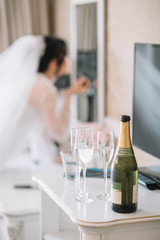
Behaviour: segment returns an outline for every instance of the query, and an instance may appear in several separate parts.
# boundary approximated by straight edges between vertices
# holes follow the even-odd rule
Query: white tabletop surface
[[[63,171],[62,167],[58,167],[46,171],[42,171],[34,175],[33,178],[44,192],[48,194],[59,207],[76,223],[81,225],[96,226],[107,226],[121,224],[128,222],[135,222],[156,221],[160,220],[160,190],[149,191],[143,186],[139,185],[138,203],[138,210],[134,213],[124,214],[120,214],[113,211],[110,206],[110,202],[96,201],[89,203],[80,203],[74,200],[68,193],[76,188],[76,182],[71,180],[65,180],[63,176]],[[98,194],[102,193],[103,185],[103,179],[93,178],[87,178],[87,190],[92,194]],[[109,183],[110,185],[110,178]]]

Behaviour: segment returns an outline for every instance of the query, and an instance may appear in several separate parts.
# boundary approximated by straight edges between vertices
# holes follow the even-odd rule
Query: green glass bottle
[[[115,212],[122,213],[128,213],[136,211],[138,203],[138,169],[137,164],[132,147],[130,136],[130,116],[124,115],[121,116],[121,120],[120,135],[118,145],[113,163],[112,162],[111,173],[111,178],[112,182],[111,191],[111,207]]]

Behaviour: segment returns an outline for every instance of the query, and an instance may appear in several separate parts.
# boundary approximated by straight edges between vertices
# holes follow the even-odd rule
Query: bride
[[[17,40],[5,51],[0,56],[0,111],[1,115],[0,120],[0,137],[1,141],[0,148],[0,161],[1,166],[5,166],[7,164],[12,165],[16,163],[21,164],[22,158],[25,159],[25,155],[27,152],[26,165],[28,162],[28,156],[37,163],[53,163],[56,153],[56,149],[53,143],[53,140],[60,142],[64,140],[67,134],[67,130],[69,125],[70,109],[70,100],[72,95],[86,91],[89,85],[89,81],[84,77],[76,81],[74,85],[68,88],[65,92],[63,99],[59,99],[57,91],[53,84],[56,80],[56,77],[65,63],[66,49],[65,42],[60,39],[54,38],[48,36],[44,37],[34,36],[23,36]]]

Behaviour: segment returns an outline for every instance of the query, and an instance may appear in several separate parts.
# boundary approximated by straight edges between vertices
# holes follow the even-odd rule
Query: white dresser
[[[160,190],[150,191],[143,186],[139,186],[139,196],[138,209],[135,213],[125,214],[119,214],[111,210],[110,202],[103,202],[99,201],[88,203],[79,203],[74,201],[72,197],[67,194],[75,188],[75,182],[70,180],[64,180],[62,167],[58,169],[52,169],[40,172],[34,175],[33,179],[37,183],[41,190],[41,227],[40,236],[46,236],[46,240],[68,239],[67,232],[65,236],[66,229],[78,229],[80,233],[80,237],[76,239],[87,240],[122,240],[126,239],[135,240],[152,240],[150,239],[159,240],[160,238]],[[103,188],[103,179],[87,178],[87,188],[90,193],[97,194],[101,192]],[[63,234],[63,238],[57,237]],[[60,235],[57,235],[59,231]]]

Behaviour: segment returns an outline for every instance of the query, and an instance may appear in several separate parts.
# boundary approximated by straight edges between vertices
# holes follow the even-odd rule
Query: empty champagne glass
[[[111,129],[110,131],[103,130],[99,131],[98,130],[97,139],[97,146],[99,153],[99,155],[102,161],[103,161],[104,175],[104,190],[102,195],[100,195],[96,196],[97,199],[102,200],[109,200],[110,197],[108,193],[107,186],[107,172],[108,166],[112,159],[114,151],[115,146],[115,142],[114,133]]]
[[[83,195],[81,195],[84,201],[90,201],[89,196],[86,190],[86,171],[89,163],[92,161],[94,152],[94,142],[93,133],[92,129],[91,129],[87,127],[82,127],[84,128],[78,128],[77,130],[76,147],[77,154],[79,159],[79,163],[82,168],[83,172]]]

